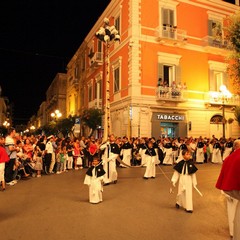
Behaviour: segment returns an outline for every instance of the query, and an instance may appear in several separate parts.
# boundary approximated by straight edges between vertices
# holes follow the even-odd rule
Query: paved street
[[[58,175],[44,175],[40,178],[32,178],[28,180],[21,180],[14,186],[7,186],[6,191],[0,193],[0,240],[33,240],[37,239],[52,240],[109,240],[193,240],[230,240],[229,234],[225,198],[215,187],[215,185],[221,166],[209,163],[196,166],[200,169],[197,173],[198,187],[203,194],[202,198],[195,190],[193,195],[194,203],[194,213],[187,213],[182,209],[175,209],[175,200],[177,189],[174,189],[174,193],[170,194],[169,190],[171,186],[169,182],[173,172],[172,166],[157,166],[157,178],[144,180],[143,175],[146,168],[135,167],[126,169],[118,167],[118,182],[104,187],[103,202],[99,204],[92,204],[88,202],[88,187],[82,183],[87,169],[69,171]]]

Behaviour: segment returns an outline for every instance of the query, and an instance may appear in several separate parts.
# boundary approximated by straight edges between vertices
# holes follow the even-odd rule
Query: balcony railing
[[[88,103],[88,107],[91,108],[102,109],[102,99],[95,99],[93,100]]]
[[[209,94],[209,104],[214,105],[223,105],[223,104],[227,106],[227,105],[231,106],[235,106],[240,105],[240,99],[239,95],[233,94],[232,93],[231,97],[225,97],[220,94],[219,93],[219,92],[210,91]]]
[[[187,101],[188,97],[188,95],[186,90],[175,88],[177,89],[173,89],[170,87],[166,87],[159,86],[156,90],[156,95],[158,100],[162,100],[177,101]]]
[[[198,91],[182,89],[174,89],[174,90],[170,87],[157,87],[156,90],[156,99],[159,101],[170,101],[181,102],[185,102],[191,99],[192,100],[196,100],[201,101],[209,106],[219,105],[223,105],[231,107],[238,106],[240,105],[240,96],[235,94],[232,94],[232,96],[228,98],[223,100],[222,98],[215,96],[219,96],[219,92],[215,92],[211,91],[207,92]]]
[[[225,39],[220,37],[206,36],[202,39],[203,46],[205,47],[209,47],[218,48],[226,50],[231,50],[232,48],[230,42]]]
[[[103,64],[103,53],[101,52],[95,52],[93,56],[90,60],[90,63],[91,67],[98,67],[98,66]]]
[[[177,42],[186,42],[187,40],[186,30],[179,29],[175,26],[172,26],[164,25],[156,28],[156,32],[155,33],[158,41],[161,41],[165,39],[165,40],[169,40]]]

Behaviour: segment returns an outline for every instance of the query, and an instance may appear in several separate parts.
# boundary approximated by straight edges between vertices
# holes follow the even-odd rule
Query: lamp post
[[[51,117],[56,121],[62,116],[62,114],[59,110],[55,110],[55,111],[51,113]]]
[[[220,88],[220,95],[222,102],[222,118],[223,134],[223,138],[225,138],[225,120],[226,122],[225,117],[225,103],[230,99],[232,95],[225,85],[221,85]]]
[[[3,124],[4,127],[8,128],[10,125],[10,124],[6,119]]]
[[[104,26],[99,29],[96,33],[96,37],[101,41],[104,43],[105,47],[105,96],[104,117],[104,134],[103,139],[106,141],[110,132],[110,83],[109,74],[110,70],[109,51],[110,43],[114,41],[120,41],[120,34],[119,36],[118,31],[113,24],[111,27],[108,18],[104,18]]]

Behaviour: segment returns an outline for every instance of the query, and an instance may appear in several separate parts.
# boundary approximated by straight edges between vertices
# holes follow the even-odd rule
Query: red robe
[[[1,145],[0,147],[0,163],[8,162],[10,159],[5,149],[5,147],[4,149]]]
[[[221,171],[216,184],[216,188],[225,191],[240,190],[240,149],[237,149],[226,158],[223,163]]]

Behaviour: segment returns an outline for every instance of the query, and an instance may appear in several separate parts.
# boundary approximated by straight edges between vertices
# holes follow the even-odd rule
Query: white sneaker
[[[12,182],[7,182],[6,184],[11,186],[15,185],[15,182],[11,181]]]

